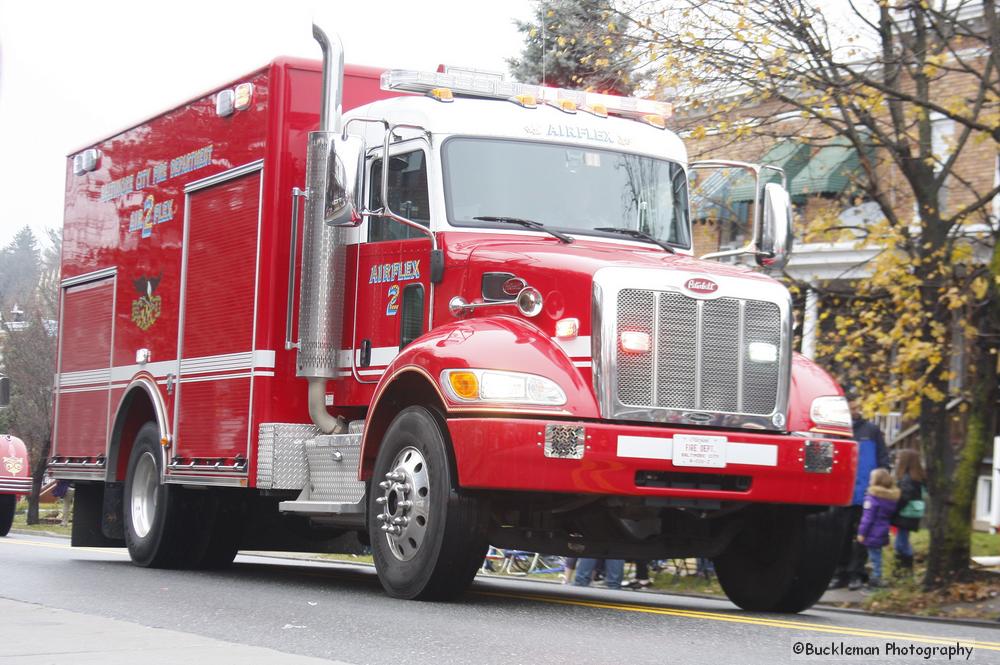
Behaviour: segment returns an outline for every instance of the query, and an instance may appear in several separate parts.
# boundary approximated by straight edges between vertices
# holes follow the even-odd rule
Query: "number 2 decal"
[[[394,284],[388,288],[388,294],[389,298],[386,311],[386,316],[393,316],[397,314],[398,308],[399,284]]]

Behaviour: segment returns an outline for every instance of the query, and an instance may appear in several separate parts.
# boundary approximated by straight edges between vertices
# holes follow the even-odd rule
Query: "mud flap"
[[[121,483],[76,483],[74,500],[71,545],[75,547],[125,547],[123,530],[122,513],[123,488]]]

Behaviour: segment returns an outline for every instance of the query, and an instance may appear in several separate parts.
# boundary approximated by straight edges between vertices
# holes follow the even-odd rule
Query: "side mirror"
[[[318,217],[329,226],[358,226],[363,218],[361,214],[361,189],[358,184],[363,163],[364,143],[362,137],[352,136],[344,137],[336,132],[315,131],[309,134],[306,181],[309,196],[306,205],[306,219],[319,221]]]
[[[344,227],[358,226],[363,220],[362,188],[360,184],[360,177],[363,172],[365,146],[363,137],[335,135],[331,144],[332,154],[329,161],[328,178],[324,208],[324,222],[330,225]]]
[[[758,265],[779,270],[786,265],[790,257],[793,242],[791,204],[789,193],[779,183],[768,183],[764,185],[762,208],[762,222],[760,226],[760,237],[757,242],[757,250],[755,256]]]

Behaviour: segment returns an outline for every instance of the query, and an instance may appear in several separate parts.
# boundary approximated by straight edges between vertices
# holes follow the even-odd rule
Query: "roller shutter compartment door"
[[[178,401],[174,455],[184,458],[230,458],[247,455],[254,355],[253,342],[260,200],[260,172],[253,172],[188,194],[186,271],[179,369]]]

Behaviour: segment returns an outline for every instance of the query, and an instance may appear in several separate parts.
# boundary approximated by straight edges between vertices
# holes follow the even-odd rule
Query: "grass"
[[[67,536],[71,535],[71,526],[62,526],[58,510],[51,510],[42,508],[39,515],[40,520],[40,524],[30,525],[26,524],[26,511],[20,511],[15,514],[13,525],[14,529],[33,531],[43,533],[54,533]]]
[[[926,567],[924,563],[929,545],[929,534],[925,529],[911,534],[911,544],[914,550],[914,570],[912,575],[896,576],[895,559],[891,546],[884,549],[884,578],[890,586],[872,593],[860,605],[869,612],[913,614],[924,616],[943,616],[1000,620],[1000,574],[974,570],[969,580],[953,583],[943,590],[925,591],[920,586]],[[973,532],[971,542],[971,556],[1000,556],[1000,534]]]

